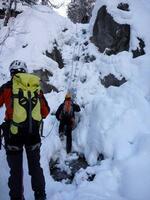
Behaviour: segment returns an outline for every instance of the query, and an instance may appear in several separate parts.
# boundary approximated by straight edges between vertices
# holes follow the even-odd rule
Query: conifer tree
[[[68,16],[71,20],[72,21],[75,23],[88,23],[90,19],[93,7],[94,6],[95,0],[71,0],[71,2],[69,3],[67,12]]]
[[[4,15],[4,26],[7,26],[8,22],[10,17],[14,17],[18,14],[17,12],[18,4],[27,5],[35,5],[41,3],[43,5],[47,5],[51,7],[52,8],[60,8],[63,4],[63,2],[59,3],[60,4],[55,5],[52,0],[0,0],[1,1],[0,4],[0,10],[1,10],[0,14]],[[20,13],[20,10],[19,11]],[[3,16],[2,17],[3,19]]]

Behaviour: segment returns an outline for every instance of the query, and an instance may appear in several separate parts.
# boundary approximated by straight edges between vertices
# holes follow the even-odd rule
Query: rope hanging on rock
[[[67,92],[72,94],[73,101],[74,100],[76,99],[77,91],[77,83],[79,79],[77,73],[78,69],[77,65],[78,67],[79,56],[82,44],[80,42],[80,45],[78,41],[77,43],[75,43],[73,50],[72,56],[71,69],[71,70],[68,82]],[[77,28],[78,30],[77,23],[76,25],[76,34],[75,32],[76,36],[78,32]],[[77,54],[75,51],[77,48]]]

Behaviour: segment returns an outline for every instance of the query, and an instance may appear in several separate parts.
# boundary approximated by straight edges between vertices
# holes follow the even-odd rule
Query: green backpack
[[[40,124],[40,123],[42,119],[41,113],[40,92],[41,89],[40,84],[40,78],[35,75],[26,73],[17,73],[13,78],[12,82],[12,86],[13,106],[13,113],[12,122],[10,128],[11,133],[16,135],[17,133],[18,135],[18,129],[19,127],[23,127],[23,125],[26,125],[29,129],[29,133],[32,133],[33,125],[33,121],[34,121]]]

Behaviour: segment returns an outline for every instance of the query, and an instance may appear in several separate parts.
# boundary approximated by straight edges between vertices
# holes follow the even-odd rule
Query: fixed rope
[[[82,44],[80,43],[79,45],[79,42],[76,42],[74,46],[72,55],[71,70],[68,83],[67,91],[72,93],[73,97],[74,100],[76,98],[77,88],[77,83],[79,79],[78,78],[77,72],[78,70],[78,64],[80,52]],[[76,35],[77,37],[78,30],[77,23],[76,26]],[[77,52],[75,51],[77,46],[78,44]]]
[[[46,136],[42,136],[43,139],[42,140],[46,139],[52,132],[54,128],[56,123],[56,118],[50,130],[47,134]]]

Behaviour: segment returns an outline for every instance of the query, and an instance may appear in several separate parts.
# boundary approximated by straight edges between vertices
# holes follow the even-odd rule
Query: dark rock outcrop
[[[50,173],[53,178],[55,181],[59,181],[66,180],[66,183],[70,183],[72,182],[77,171],[81,168],[86,169],[88,166],[88,164],[84,156],[83,155],[79,155],[75,153],[77,156],[76,158],[70,159],[64,161],[65,168],[61,169],[59,158],[56,160],[55,161],[51,160],[50,163]],[[89,177],[89,181],[91,180]]]
[[[42,81],[49,81],[49,77],[52,77],[53,75],[51,72],[46,69],[42,70],[44,69],[39,69],[41,70],[34,70],[34,73],[41,78]]]
[[[55,45],[51,53],[49,53],[46,49],[46,56],[52,59],[57,62],[60,69],[64,67],[63,59],[61,53]]]
[[[93,29],[93,36],[91,37],[91,41],[96,45],[101,53],[105,52],[108,55],[116,54],[122,51],[127,51],[129,50],[130,32],[130,25],[126,24],[120,24],[114,21],[113,17],[107,12],[106,6],[102,6],[99,10],[97,16]]]
[[[144,41],[140,38],[136,38],[139,40],[139,48],[138,46],[136,50],[132,50],[133,56],[133,58],[135,58],[139,56],[146,54],[145,53],[144,49],[145,45]]]
[[[41,81],[41,86],[44,93],[48,93],[52,91],[58,92],[58,89],[54,86],[48,83],[49,79],[49,77],[53,76],[53,74],[49,71],[46,69],[45,70],[41,69],[39,70],[34,70],[33,73],[38,76],[40,77]]]
[[[119,3],[117,7],[119,9],[125,11],[129,11],[129,5],[126,3]]]
[[[102,79],[100,79],[103,86],[104,84],[104,87],[109,88],[107,87],[114,86],[119,87],[120,86],[126,82],[128,81],[126,80],[123,76],[120,80],[116,78],[113,74],[110,74],[106,76]]]
[[[5,10],[4,9],[0,9],[0,19],[4,19],[5,15]]]
[[[87,63],[94,62],[92,61],[96,60],[96,57],[93,55],[86,54],[84,57],[84,62]]]
[[[29,44],[26,44],[22,45],[22,48],[26,48],[28,45]]]
[[[53,160],[51,160],[49,164],[50,169],[50,173],[54,180],[57,181],[66,181],[64,182],[68,184],[72,183],[72,181],[76,180],[76,174],[80,173],[80,169],[84,169],[86,174],[86,175],[85,179],[88,181],[93,181],[94,177],[95,179],[95,174],[91,172],[87,172],[86,169],[89,166],[83,154],[80,154],[76,152],[72,152],[70,156],[67,156],[67,158],[63,160],[63,163],[61,159],[61,165],[60,162],[59,156],[55,161]],[[98,157],[98,161],[100,161],[104,160],[104,156],[101,152]]]
[[[17,11],[12,9],[11,11],[10,9],[10,17],[15,17],[19,14],[23,12],[21,11]],[[6,10],[7,9],[0,9],[0,19],[4,19],[5,18]]]

